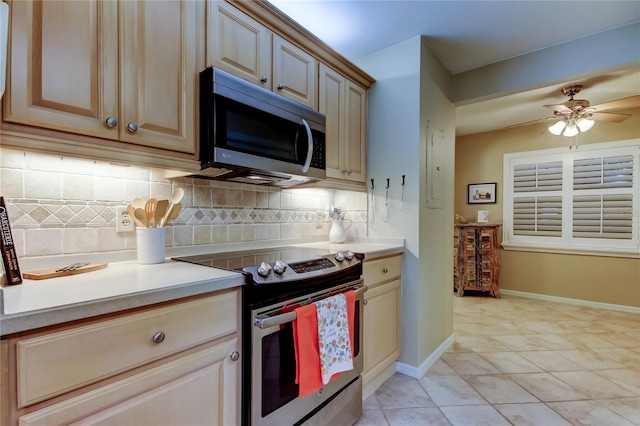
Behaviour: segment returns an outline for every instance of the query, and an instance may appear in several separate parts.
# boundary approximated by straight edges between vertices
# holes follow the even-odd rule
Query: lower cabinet
[[[388,378],[395,370],[394,365],[400,354],[401,320],[400,315],[402,254],[364,262],[364,281],[368,288],[365,294],[364,319],[364,349],[363,396],[367,396]]]
[[[239,290],[234,289],[138,310],[123,314],[114,314],[106,318],[90,319],[11,337],[5,340],[2,355],[2,393],[8,397],[2,407],[2,424],[39,425],[65,424],[154,425],[165,424],[178,425],[230,425],[239,423],[240,401],[240,373]]]
[[[19,424],[27,426],[75,423],[98,425],[162,425],[227,425],[237,424],[238,418],[236,413],[238,385],[239,363],[233,361],[229,355],[238,351],[237,339],[232,339],[169,362],[162,365],[20,417]]]

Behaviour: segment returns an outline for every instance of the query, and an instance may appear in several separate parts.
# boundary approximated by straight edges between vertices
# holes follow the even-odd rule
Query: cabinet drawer
[[[366,286],[371,286],[401,276],[402,266],[402,256],[400,255],[393,256],[370,261],[366,261],[363,265],[363,275]]]
[[[17,365],[18,407],[20,408],[86,385],[188,348],[222,336],[238,332],[238,291],[233,291],[206,298],[190,301],[121,317],[28,339],[17,342]],[[164,339],[155,339],[158,343],[154,342],[154,334],[164,333]]]

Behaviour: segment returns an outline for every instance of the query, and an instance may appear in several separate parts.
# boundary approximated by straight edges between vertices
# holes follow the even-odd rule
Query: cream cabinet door
[[[209,1],[207,6],[207,64],[224,70],[244,79],[271,90],[271,69],[272,33],[264,26],[246,15],[224,1]]]
[[[366,178],[366,90],[348,80],[324,64],[320,64],[319,71],[319,111],[326,115],[326,169],[327,177],[332,178],[357,182],[364,182]]]
[[[167,0],[163,1],[125,1],[120,4],[122,8],[122,24],[120,28],[121,56],[120,139],[126,142],[189,153],[195,153],[196,102],[197,78],[198,73],[196,55],[197,46],[196,31],[197,19],[196,14],[197,2],[191,1]]]
[[[6,121],[112,139],[117,139],[118,99],[118,4],[113,1],[88,0],[79,2],[55,1],[20,1],[10,2],[11,25],[9,69],[3,116]]]
[[[400,280],[395,280],[388,283],[379,285],[369,289],[365,294],[366,305],[364,311],[364,362],[363,385],[368,383],[399,357],[400,347]]]
[[[240,361],[232,359],[231,355],[238,350],[238,339],[233,339],[171,361],[167,363],[64,401],[20,417],[19,423],[24,426],[63,424],[82,425],[88,424],[95,425],[234,425],[239,424],[240,377]]]
[[[346,103],[345,112],[346,112],[345,135],[346,144],[344,152],[346,173],[346,179],[352,181],[361,182],[365,182],[366,178],[366,90],[363,88],[347,80],[346,85],[346,94],[345,99]]]
[[[273,91],[283,96],[316,110],[318,109],[317,102],[317,83],[318,75],[317,62],[311,55],[277,35],[273,35]]]
[[[326,150],[325,156],[326,162],[326,171],[327,177],[341,179],[345,178],[346,170],[344,167],[344,156],[343,156],[345,141],[344,137],[345,115],[344,95],[346,82],[344,77],[325,65],[320,63],[319,72],[319,112],[325,114],[326,120],[325,136]]]

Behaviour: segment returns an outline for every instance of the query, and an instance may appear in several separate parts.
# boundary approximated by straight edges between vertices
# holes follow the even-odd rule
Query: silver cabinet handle
[[[386,274],[387,272],[388,274],[388,269],[386,268],[385,268],[381,271]]]
[[[127,129],[130,131],[128,132],[135,133],[138,129],[138,127],[136,123],[134,122],[130,122],[129,124],[128,122]]]
[[[116,119],[113,117],[108,117],[105,121],[107,126],[111,128],[115,127],[118,124],[117,119]]]
[[[366,300],[363,300],[363,304],[366,305],[368,304],[368,300],[364,299]]]
[[[237,361],[239,359],[240,355],[238,351],[235,351],[230,354],[230,359],[233,361]]]
[[[268,82],[268,77],[265,75],[263,75],[260,80],[263,84],[264,83]]]
[[[278,90],[283,90],[285,86],[283,84],[279,84],[277,87]]]
[[[154,343],[158,344],[163,342],[165,338],[165,336],[164,332],[160,331],[158,332],[157,332],[153,335],[152,340]]]

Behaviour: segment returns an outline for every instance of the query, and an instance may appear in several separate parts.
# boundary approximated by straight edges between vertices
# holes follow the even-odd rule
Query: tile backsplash
[[[346,217],[355,223],[349,230],[349,236],[362,236],[366,235],[367,207],[366,193],[314,188],[282,189],[188,178],[167,180],[162,169],[128,166],[99,161],[6,149],[0,149],[0,193],[6,200],[15,242],[19,257],[32,257],[131,250],[135,249],[136,243],[135,233],[115,233],[116,207],[128,205],[134,197],[168,199],[177,187],[184,188],[183,211],[167,228],[166,247],[175,247],[227,243],[328,237],[330,227],[329,208],[332,203],[346,211]]]

